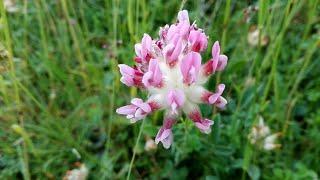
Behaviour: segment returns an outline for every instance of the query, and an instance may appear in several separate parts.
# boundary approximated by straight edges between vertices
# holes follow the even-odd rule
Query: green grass
[[[130,179],[158,179],[162,178],[177,179],[231,179],[317,179],[320,173],[320,70],[320,0],[270,0],[248,1],[223,0],[195,1],[156,1],[115,0],[71,1],[67,0],[51,1],[40,0],[30,1],[16,1],[20,11],[8,14],[0,2],[0,44],[0,67],[0,179],[61,179],[68,169],[75,168],[74,162],[84,162],[89,169],[89,179],[126,179],[130,168]],[[227,85],[225,95],[229,102],[226,111],[220,111],[207,107],[202,107],[202,113],[216,121],[212,133],[208,135],[201,134],[195,129],[190,121],[184,118],[174,128],[174,143],[171,149],[165,151],[160,144],[156,151],[147,152],[143,149],[147,138],[154,138],[162,122],[162,112],[145,118],[143,128],[139,131],[142,123],[130,124],[128,120],[115,114],[115,109],[128,103],[132,97],[146,97],[146,93],[134,88],[129,89],[119,81],[118,62],[133,65],[134,46],[142,37],[145,32],[155,37],[160,26],[174,22],[178,11],[182,8],[188,10],[191,20],[196,20],[199,27],[203,28],[210,38],[209,48],[215,39],[221,42],[223,53],[229,56],[229,64],[223,73],[213,77],[206,87],[213,91],[216,83],[223,82]],[[257,149],[248,142],[247,136],[260,115],[274,132],[282,132],[279,142],[283,145],[280,149],[268,152]],[[249,46],[247,39],[249,28],[255,24],[260,31],[259,42],[265,34],[270,42],[265,46]],[[259,6],[259,10],[250,13],[251,20],[246,23],[244,11],[249,5]],[[204,55],[208,59],[210,55],[210,49]],[[79,159],[73,149],[81,155]],[[140,133],[140,140],[136,141]]]

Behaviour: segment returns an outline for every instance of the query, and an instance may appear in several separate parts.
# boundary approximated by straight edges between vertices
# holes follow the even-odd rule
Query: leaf
[[[261,173],[259,167],[258,167],[255,165],[250,165],[247,172],[251,179],[256,180],[260,178]]]

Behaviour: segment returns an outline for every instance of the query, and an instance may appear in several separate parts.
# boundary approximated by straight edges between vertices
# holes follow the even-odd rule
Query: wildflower
[[[0,44],[0,60],[4,60],[8,58],[8,52],[4,46],[5,45],[2,45],[1,41]]]
[[[155,139],[156,144],[157,144],[161,141],[162,143],[165,148],[169,148],[171,146],[173,139],[172,131],[172,127],[175,122],[175,119],[171,117],[166,117],[164,121],[163,125],[158,132]]]
[[[16,4],[15,0],[4,0],[4,4],[6,11],[10,13],[14,13],[18,11],[19,11],[19,9]]]
[[[246,23],[250,23],[251,20],[254,15],[259,9],[259,7],[257,6],[248,6],[245,10],[244,8],[243,15],[243,19]]]
[[[249,87],[253,86],[255,82],[255,78],[249,76],[249,78],[248,76],[245,80],[244,86],[248,88]]]
[[[78,164],[79,168],[68,171],[67,172],[66,174],[63,178],[63,180],[83,180],[87,179],[88,174],[88,170],[86,166],[84,165],[86,164]]]
[[[173,141],[172,127],[177,123],[177,119],[183,111],[193,122],[196,127],[203,133],[211,133],[211,127],[214,123],[213,121],[202,117],[198,104],[202,103],[216,106],[222,110],[228,102],[222,95],[225,88],[225,84],[219,84],[215,92],[211,92],[203,87],[210,76],[218,71],[222,71],[226,67],[228,59],[225,55],[221,54],[219,42],[215,42],[212,48],[212,57],[205,64],[201,64],[202,60],[201,53],[207,49],[208,39],[203,30],[198,28],[195,23],[190,24],[187,10],[183,10],[178,13],[178,21],[174,24],[170,25],[166,25],[159,30],[159,39],[152,39],[148,34],[144,34],[141,43],[135,44],[135,49],[136,55],[135,60],[136,64],[133,68],[123,64],[119,65],[121,76],[121,82],[128,86],[134,86],[147,91],[149,95],[148,100],[144,101],[135,97],[132,101],[130,105],[118,108],[116,112],[127,117],[133,123],[144,118],[149,114],[157,110],[165,110],[165,115],[162,126],[156,135],[155,142],[157,145],[160,141],[165,148],[169,148]]]
[[[52,101],[53,100],[56,98],[57,94],[56,93],[56,89],[51,89],[49,97]]]
[[[249,44],[249,45],[253,46],[257,46],[259,43],[259,39],[260,33],[259,29],[255,26],[251,26],[249,31],[247,39]],[[269,40],[268,36],[264,35],[262,35],[260,45],[262,46],[266,46],[268,44]]]
[[[280,136],[280,133],[277,133],[271,134],[269,127],[264,124],[264,121],[262,117],[259,118],[259,123],[252,128],[251,132],[248,137],[249,140],[251,144],[257,145],[260,148],[266,150],[272,150],[281,147],[281,145],[275,143],[276,139]]]
[[[148,137],[145,144],[145,148],[144,146],[145,151],[152,151],[157,149],[157,146],[154,140],[149,138],[150,137]]]

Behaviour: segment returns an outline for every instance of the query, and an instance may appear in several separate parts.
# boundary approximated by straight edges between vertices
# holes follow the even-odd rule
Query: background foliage
[[[129,89],[119,81],[118,63],[133,64],[134,46],[141,38],[144,32],[156,37],[159,27],[175,21],[176,15],[183,3],[179,1],[90,0],[67,1],[23,0],[15,2],[19,10],[14,13],[7,13],[1,2],[0,31],[1,49],[0,74],[0,179],[59,179],[78,162],[85,163],[89,170],[89,179],[122,179],[126,177],[141,123],[131,124],[126,119],[115,114],[116,108],[127,103],[133,97],[147,95],[134,89]],[[229,102],[226,110],[219,112],[215,109],[203,107],[202,112],[216,122],[211,135],[205,135],[198,132],[187,118],[183,118],[174,128],[175,141],[171,149],[165,151],[161,145],[156,150],[146,151],[144,147],[147,139],[153,139],[162,122],[162,114],[158,113],[145,119],[142,135],[137,147],[137,154],[132,170],[131,179],[157,179],[161,178],[180,179],[241,179],[317,179],[320,169],[320,103],[320,61],[319,57],[320,25],[320,8],[318,0],[262,0],[258,1],[212,0],[186,1],[183,8],[189,10],[191,21],[196,20],[199,27],[203,28],[210,37],[209,48],[215,40],[220,40],[224,54],[229,55],[229,64],[223,74],[213,77],[207,85],[209,90],[214,90],[215,84],[222,80],[227,85],[225,95]],[[257,149],[249,144],[246,136],[260,115],[273,131],[283,133],[279,140],[282,145],[280,149],[268,152]],[[267,40],[267,44],[250,45],[247,40],[254,27],[260,31],[259,40]],[[205,54],[209,59],[210,49]]]

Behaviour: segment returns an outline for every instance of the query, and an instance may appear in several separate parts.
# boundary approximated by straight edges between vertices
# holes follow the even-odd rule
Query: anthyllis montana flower
[[[149,114],[157,110],[165,109],[165,116],[163,121],[163,125],[156,136],[155,141],[157,144],[161,141],[165,148],[169,148],[173,142],[172,128],[175,123],[178,116],[183,112],[192,120],[197,128],[202,132],[207,134],[211,132],[211,127],[214,123],[213,121],[202,117],[198,104],[203,103],[214,105],[219,108],[224,108],[228,101],[222,95],[225,88],[225,84],[219,84],[214,92],[210,92],[203,87],[210,75],[215,74],[216,71],[222,71],[226,66],[228,59],[226,55],[220,54],[220,49],[219,42],[215,42],[212,48],[212,58],[204,64],[201,64],[202,58],[200,54],[207,49],[208,38],[202,29],[198,28],[195,23],[190,24],[187,10],[183,10],[178,13],[178,21],[174,24],[165,26],[160,28],[158,39],[152,39],[148,34],[144,34],[141,43],[135,44],[135,49],[136,55],[135,59],[136,65],[132,67],[122,64],[119,65],[121,76],[121,82],[128,86],[134,86],[148,91],[149,97],[147,101],[137,98],[131,99],[131,104],[117,109],[116,112],[127,117],[133,123],[144,118]]]

